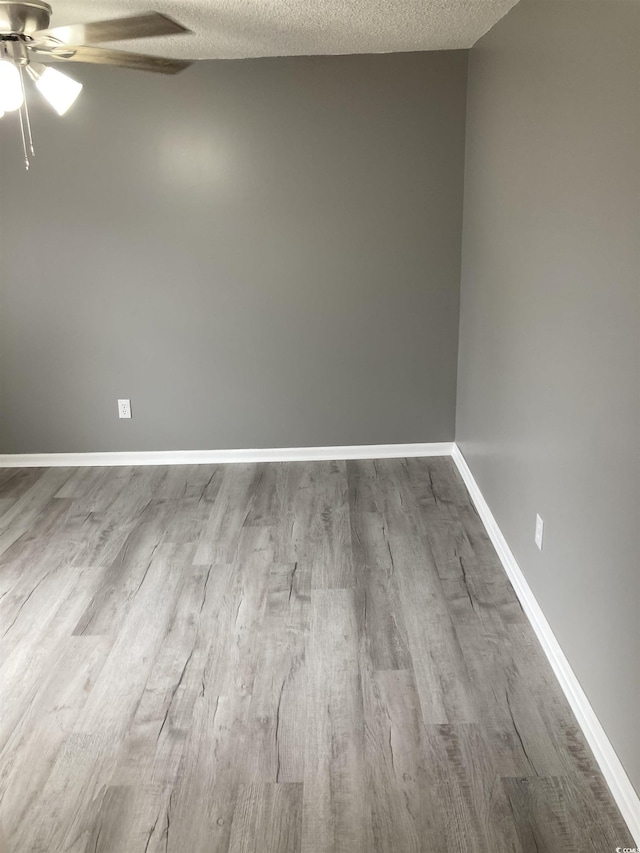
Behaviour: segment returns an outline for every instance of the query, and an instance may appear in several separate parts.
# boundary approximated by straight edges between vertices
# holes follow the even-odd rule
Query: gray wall
[[[172,79],[113,69],[74,66],[69,72],[86,84],[81,99],[63,120],[43,107],[34,110],[37,157],[29,175],[22,170],[16,125],[3,120],[0,130],[3,241],[1,311],[2,452],[32,452],[292,446],[453,440],[454,433],[467,52],[203,62]],[[132,398],[133,421],[117,421],[116,398]]]
[[[457,423],[457,442],[567,656],[634,784],[640,789],[639,691],[640,429],[640,118],[638,101],[640,6],[637,2],[543,2],[523,0],[470,52]],[[544,550],[540,554],[533,542],[536,511],[545,521]]]

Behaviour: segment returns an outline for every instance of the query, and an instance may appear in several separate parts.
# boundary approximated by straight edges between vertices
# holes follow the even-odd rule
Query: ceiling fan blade
[[[193,60],[181,60],[164,57],[152,56],[85,45],[66,45],[47,49],[37,46],[36,51],[41,54],[42,61],[46,61],[45,57],[57,60],[84,63],[108,65],[167,74],[176,74],[192,64]]]
[[[67,43],[80,44],[98,44],[108,42],[131,39],[190,33],[188,29],[173,19],[163,14],[154,11],[144,14],[96,22],[57,27],[39,31],[32,34],[36,40],[40,37],[51,37]]]

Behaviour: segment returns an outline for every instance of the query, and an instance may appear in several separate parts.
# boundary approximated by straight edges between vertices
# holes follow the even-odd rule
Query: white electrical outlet
[[[129,399],[118,399],[118,414],[120,419],[131,419],[131,404]]]
[[[539,550],[542,550],[543,546],[543,539],[544,523],[542,518],[537,513],[536,517],[535,534],[535,542]]]

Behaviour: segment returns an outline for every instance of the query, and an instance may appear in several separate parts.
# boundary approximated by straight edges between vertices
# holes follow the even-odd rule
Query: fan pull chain
[[[30,167],[30,162],[27,149],[27,145],[25,133],[25,129],[23,115],[23,107],[21,106],[18,112],[23,146],[25,169],[28,171]]]
[[[19,68],[24,99],[24,104],[27,133],[27,138],[30,152],[32,156],[35,156],[35,152],[33,143],[28,106],[28,101],[24,83],[24,71],[22,66]]]
[[[30,167],[29,153],[35,157],[35,152],[33,142],[28,107],[28,103],[24,84],[23,67],[19,66],[19,71],[23,97],[23,103],[19,110],[20,125],[23,145],[25,164],[25,169],[28,171]]]

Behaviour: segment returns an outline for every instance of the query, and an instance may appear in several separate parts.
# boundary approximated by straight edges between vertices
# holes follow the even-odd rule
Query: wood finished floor
[[[0,470],[0,814],[9,853],[329,853],[377,853],[383,851],[439,853],[600,853],[634,845],[450,459],[436,459],[172,467]]]

